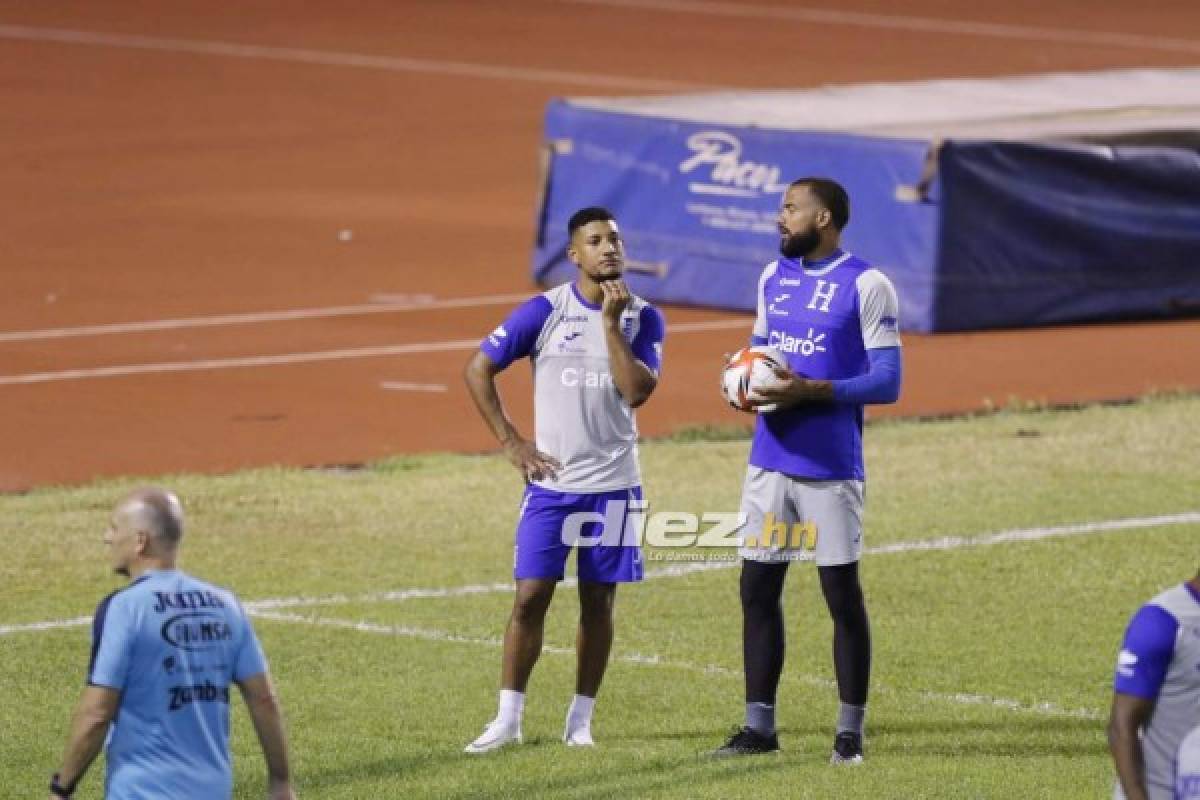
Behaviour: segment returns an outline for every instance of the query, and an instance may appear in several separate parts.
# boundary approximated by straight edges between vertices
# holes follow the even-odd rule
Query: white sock
[[[509,723],[520,723],[523,713],[525,693],[513,690],[500,689],[497,719]]]
[[[575,694],[567,714],[567,730],[572,731],[590,725],[596,698]]]

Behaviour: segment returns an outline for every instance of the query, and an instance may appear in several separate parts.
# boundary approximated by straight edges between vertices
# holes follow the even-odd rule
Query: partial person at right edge
[[[1137,611],[1129,623],[1117,660],[1112,706],[1108,726],[1108,740],[1117,775],[1113,800],[1174,800],[1178,797],[1200,798],[1200,790],[1192,794],[1176,794],[1176,756],[1184,757],[1180,766],[1200,774],[1200,767],[1187,766],[1192,752],[1200,745],[1189,733],[1200,725],[1200,572],[1189,581],[1160,593]],[[1191,747],[1185,746],[1185,736],[1191,740]]]

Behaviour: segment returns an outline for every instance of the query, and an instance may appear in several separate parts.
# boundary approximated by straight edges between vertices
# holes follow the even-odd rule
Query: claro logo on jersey
[[[571,388],[585,388],[608,389],[614,388],[614,381],[611,373],[594,371],[576,367],[566,367],[561,371],[560,380],[563,386]]]
[[[197,612],[176,615],[165,621],[161,630],[162,638],[175,647],[192,652],[207,650],[233,638],[232,630],[224,618],[217,614],[209,612]]]
[[[768,345],[782,351],[807,357],[819,352],[825,352],[827,348],[823,345],[826,338],[826,333],[817,333],[810,326],[805,337],[796,337],[780,331],[772,331],[768,338]]]
[[[685,174],[697,172],[696,178],[707,177],[708,181],[694,181],[688,185],[691,192],[698,194],[753,198],[779,195],[788,187],[780,181],[782,170],[778,165],[756,162],[743,158],[743,144],[735,135],[722,131],[699,131],[688,137],[685,145],[694,154],[680,163],[679,172]]]

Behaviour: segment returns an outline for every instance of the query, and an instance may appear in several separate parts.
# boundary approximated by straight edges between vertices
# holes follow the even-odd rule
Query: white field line
[[[1200,54],[1200,40],[1123,33],[970,21],[906,15],[859,12],[812,7],[772,6],[709,0],[561,0],[573,4],[676,12],[692,15],[703,14],[720,17],[827,24],[876,29],[980,37],[1013,41],[1044,42],[1109,48],[1113,47],[1190,54]]]
[[[48,42],[281,62],[301,64],[360,68],[399,73],[430,74],[475,79],[546,84],[561,84],[633,91],[664,92],[692,91],[714,87],[679,81],[467,62],[377,55],[299,48],[257,45],[218,41],[106,33],[91,31],[0,24],[0,39]]]
[[[1018,542],[1026,542],[1052,538],[1088,535],[1119,530],[1148,529],[1175,525],[1200,523],[1200,511],[1168,515],[1119,519],[1052,527],[1017,529],[972,536],[954,536],[935,539],[901,542],[865,548],[866,555],[885,555],[909,552],[953,550]],[[257,610],[393,602],[403,602],[415,599],[444,598],[486,594],[509,593],[514,589],[511,581],[440,588],[412,588],[394,591],[349,595],[341,594],[316,597],[279,597],[247,602],[245,607]],[[676,564],[671,566],[645,570],[645,580],[678,577],[709,571],[733,568],[739,565],[739,561],[704,561]],[[575,579],[567,578],[560,584],[565,588],[575,587]]]
[[[1159,527],[1200,523],[1200,510],[1169,515],[1116,519],[1052,527],[1017,529],[972,536],[955,536],[929,540],[918,540],[866,548],[866,554],[873,555],[949,550],[1095,534],[1123,530],[1148,530]],[[260,614],[278,609],[408,601],[414,599],[436,599],[512,592],[513,584],[508,581],[437,588],[416,588],[349,595],[345,594],[267,598],[243,602],[246,610]],[[645,571],[645,580],[655,580],[735,567],[739,562],[721,561],[679,564]],[[70,619],[0,626],[0,636],[17,633],[83,626],[90,624],[90,616]],[[561,582],[562,588],[573,588],[577,580],[568,577]]]
[[[480,645],[495,649],[503,646],[502,640],[492,637],[472,637],[441,630],[334,618],[316,617],[274,611],[250,610],[250,615],[264,620],[348,630],[364,633],[411,638],[432,641]],[[971,693],[945,693],[921,690],[899,689],[877,685],[872,688],[877,693],[897,695],[917,694],[922,700],[964,705],[990,706],[1014,712],[1098,720],[1104,718],[1101,711],[1093,709],[1069,709],[1050,702],[1024,703],[1014,699]],[[713,664],[702,665],[690,662],[665,659],[656,654],[627,653],[613,655],[616,661],[640,666],[659,667],[740,679],[743,671]],[[837,688],[833,680],[802,674],[795,677],[802,683],[823,688]],[[542,652],[551,654],[573,656],[575,649],[543,644]]]
[[[16,633],[35,632],[66,628],[82,627],[90,625],[93,617],[87,616],[73,618],[23,624],[7,625],[0,625],[0,637]]]
[[[272,366],[475,349],[479,346],[481,338],[395,345],[389,345],[284,354],[176,362],[165,362],[78,369],[4,376],[0,376],[0,386],[36,384],[63,381],[153,374],[219,370],[224,369]],[[667,325],[667,333],[676,334],[751,327],[750,319],[727,319]]]
[[[153,374],[217,370],[235,368],[274,366],[411,354],[465,350],[479,346],[479,338],[461,340],[367,347],[287,354],[175,362],[166,362],[68,370],[7,376],[0,377],[0,386],[33,384],[73,380]]]
[[[0,342],[20,342],[53,339],[239,325],[311,319],[378,314],[386,314],[505,305],[520,302],[532,296],[531,292],[511,294],[398,302],[388,302],[260,312],[253,312],[91,325],[22,331],[0,332]]]
[[[380,388],[390,391],[410,391],[436,393],[443,393],[448,391],[448,386],[444,384],[420,383],[416,383],[396,381],[384,381],[380,383]]]
[[[274,609],[380,602],[393,602],[419,598],[442,598],[512,591],[511,582],[430,589],[413,589],[356,595],[335,595],[320,597],[271,598],[243,603],[248,613],[261,619],[439,641],[476,644],[499,648],[502,643],[499,639],[466,636],[438,630],[405,626],[382,625],[365,621],[313,617],[282,612]],[[866,553],[883,555],[905,552],[957,549],[1133,529],[1145,530],[1170,525],[1200,523],[1200,512],[1186,512],[1178,514],[1119,519],[1054,527],[1018,529],[982,535],[945,537],[936,540],[904,542],[867,549]],[[1017,712],[1101,720],[1103,712],[1093,709],[1067,709],[1048,702],[1028,704],[1017,700],[973,693],[945,693],[917,691],[923,699],[959,704],[991,706]],[[635,664],[659,665],[709,674],[740,676],[740,672],[719,666],[667,661],[657,655],[633,653],[618,656],[618,660]],[[678,576],[735,566],[736,562],[700,562],[646,571],[646,580]],[[90,625],[90,616],[72,619],[16,625],[0,626],[0,635]],[[544,652],[569,655],[573,650],[546,645]],[[801,679],[813,685],[830,686],[831,681],[810,677]],[[562,582],[564,587],[572,587],[577,581],[569,578]],[[904,691],[878,687],[880,691],[896,693]]]

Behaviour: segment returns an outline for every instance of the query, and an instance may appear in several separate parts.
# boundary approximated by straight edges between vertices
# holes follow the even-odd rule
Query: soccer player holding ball
[[[778,220],[781,258],[765,267],[759,282],[757,316],[751,344],[770,346],[786,356],[788,369],[778,371],[778,381],[755,389],[750,405],[759,411],[743,488],[742,569],[740,579],[746,707],[745,722],[714,755],[731,756],[778,751],[775,715],[776,693],[784,662],[785,639],[781,597],[788,565],[794,560],[815,559],[825,601],[834,624],[833,651],[840,704],[831,762],[861,763],[871,657],[868,617],[859,580],[864,494],[862,435],[864,404],[895,402],[899,395],[902,367],[897,327],[898,301],[893,285],[881,272],[840,247],[841,233],[850,218],[847,192],[838,184],[825,178],[801,178],[787,188]],[[806,532],[802,538],[789,534],[798,529]]]
[[[660,312],[629,292],[623,281],[624,244],[612,213],[596,207],[579,210],[568,222],[568,257],[578,266],[578,279],[534,297],[519,307],[485,339],[468,364],[465,379],[477,408],[527,483],[517,523],[514,572],[516,594],[504,641],[498,715],[465,750],[478,755],[520,741],[526,684],[542,648],[544,618],[572,547],[564,533],[581,512],[591,519],[620,518],[642,506],[634,409],[646,401],[657,385],[665,326]],[[591,718],[613,640],[613,610],[617,583],[641,581],[644,570],[638,543],[626,544],[623,534],[590,523],[575,532],[599,543],[576,547],[581,611],[577,641],[578,659],[576,693],[567,715],[564,740],[568,746],[592,746]],[[534,372],[535,439],[525,439],[506,415],[495,385],[495,376],[518,359],[530,357]]]

